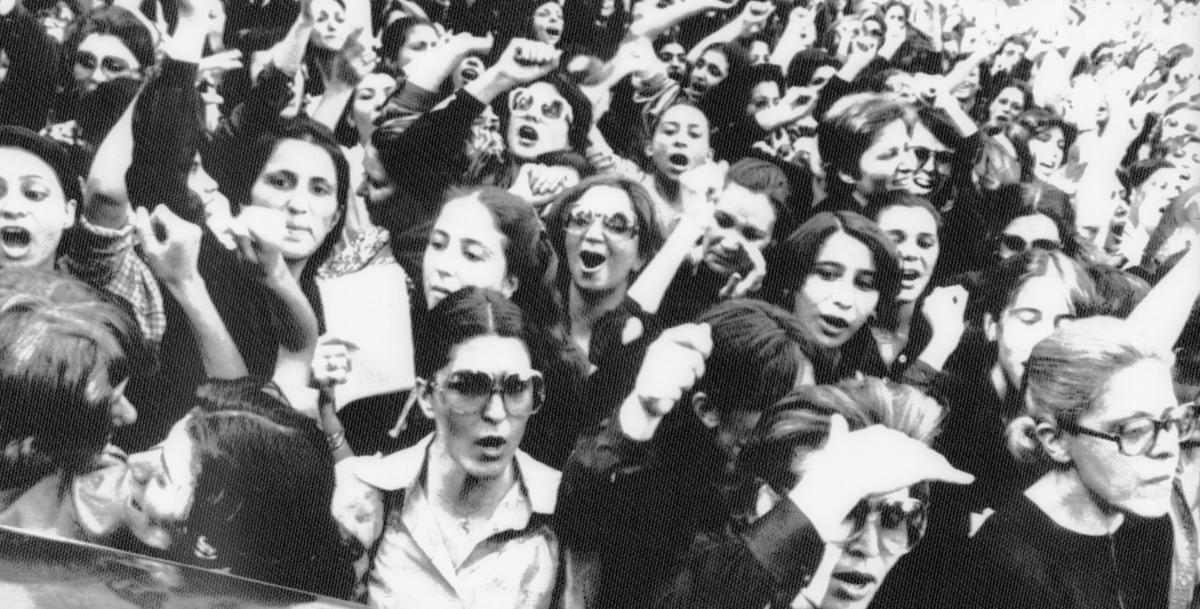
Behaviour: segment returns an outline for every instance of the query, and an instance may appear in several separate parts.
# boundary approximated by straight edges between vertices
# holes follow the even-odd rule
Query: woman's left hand
[[[253,266],[269,279],[278,278],[287,273],[287,268],[282,255],[282,244],[286,234],[286,217],[283,211],[257,206],[248,206],[229,223],[229,232],[235,245],[235,250],[243,261]]]
[[[352,353],[358,350],[355,344],[330,334],[326,334],[320,337],[312,359],[312,385],[318,388],[328,388],[346,382],[352,369]]]

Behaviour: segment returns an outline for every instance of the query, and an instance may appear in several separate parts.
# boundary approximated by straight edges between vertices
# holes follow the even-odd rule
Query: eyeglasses
[[[448,374],[443,381],[432,381],[430,386],[441,391],[442,399],[453,413],[467,415],[478,415],[483,411],[493,395],[500,394],[507,414],[511,416],[527,416],[536,412],[544,400],[544,381],[542,375],[535,371],[512,373],[497,376],[487,372],[472,370],[458,370]]]
[[[744,238],[749,241],[757,241],[765,239],[768,235],[759,229],[744,223],[740,223],[734,216],[724,211],[718,210],[714,210],[713,215],[714,221],[719,228],[724,229],[738,229]]]
[[[544,119],[553,120],[564,119],[568,125],[573,124],[574,117],[570,107],[561,97],[542,104],[538,107]],[[510,97],[510,112],[529,112],[535,104],[535,96],[530,93],[528,89],[522,88],[513,91]]]
[[[847,544],[859,539],[874,522],[878,523],[877,535],[880,550],[893,556],[905,553],[914,548],[924,535],[927,523],[927,504],[918,498],[909,498],[880,501],[861,500],[846,517],[853,527],[849,536],[840,543]]]
[[[1197,405],[1194,401],[1171,408],[1162,418],[1156,420],[1148,417],[1144,417],[1122,423],[1118,428],[1116,434],[1110,434],[1082,427],[1075,424],[1059,424],[1060,428],[1071,433],[1086,435],[1116,442],[1120,453],[1129,456],[1145,455],[1156,443],[1160,432],[1174,426],[1181,438],[1190,435],[1196,426]]]
[[[628,239],[632,238],[637,235],[637,229],[633,221],[623,214],[604,214],[596,213],[586,210],[574,210],[568,215],[566,229],[570,232],[578,234],[586,232],[594,223],[597,219],[601,220],[604,231],[611,236]]]
[[[919,167],[924,166],[932,156],[937,164],[951,164],[954,158],[954,152],[947,150],[934,151],[925,147],[913,147],[911,149],[915,156]]]
[[[1001,244],[1010,251],[1020,253],[1026,251],[1029,247],[1050,251],[1061,250],[1062,244],[1056,241],[1048,239],[1036,239],[1029,243],[1023,238],[1017,235],[1007,234],[1002,234],[1000,238]]]
[[[133,74],[134,70],[132,66],[127,60],[113,56],[106,56],[102,58],[98,58],[93,53],[86,51],[80,51],[76,53],[76,64],[80,67],[88,71],[95,71],[98,65],[105,72],[111,76],[121,76]]]

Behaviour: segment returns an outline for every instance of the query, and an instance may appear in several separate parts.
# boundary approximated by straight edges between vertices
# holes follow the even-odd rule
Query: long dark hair
[[[336,480],[333,460],[322,432],[314,421],[290,408],[273,382],[246,378],[230,381],[210,381],[197,389],[197,403],[185,427],[195,446],[195,459],[199,466],[193,504],[186,522],[187,535],[173,552],[189,563],[218,568],[230,568],[233,574],[340,598],[349,598],[355,574],[330,509]],[[200,559],[193,550],[201,540],[216,550],[215,559]]]

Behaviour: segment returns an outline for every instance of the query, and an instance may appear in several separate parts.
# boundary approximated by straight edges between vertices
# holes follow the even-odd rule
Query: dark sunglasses
[[[85,69],[85,70],[94,71],[98,65],[107,73],[114,74],[123,74],[131,70],[131,65],[125,60],[115,57],[109,56],[99,59],[92,53],[85,51],[81,51],[76,54],[76,64]]]
[[[919,166],[924,166],[932,156],[937,164],[950,164],[953,160],[955,152],[946,150],[940,151],[934,151],[928,148],[922,147],[913,147],[912,150],[917,160]]]
[[[576,233],[586,232],[594,223],[597,219],[601,220],[604,231],[610,235],[623,238],[631,238],[637,234],[636,226],[628,217],[622,214],[600,214],[585,210],[574,210],[568,215],[566,226],[568,231]]]
[[[1000,238],[1001,244],[1009,250],[1015,252],[1020,253],[1025,251],[1031,247],[1048,251],[1053,251],[1061,249],[1062,244],[1056,241],[1047,239],[1035,239],[1030,243],[1020,236],[1009,234],[1002,234]]]
[[[455,413],[467,415],[477,415],[481,413],[493,395],[500,394],[506,411],[511,416],[528,416],[537,411],[544,400],[544,383],[542,375],[535,371],[505,374],[497,376],[487,372],[474,370],[458,370],[448,374],[443,381],[432,381],[429,386],[440,390],[444,402]]]
[[[860,501],[850,512],[846,520],[852,524],[851,534],[842,543],[849,543],[861,537],[875,516],[878,520],[878,542],[881,550],[893,556],[906,553],[916,546],[923,536],[927,526],[927,505],[917,497],[883,501]]]

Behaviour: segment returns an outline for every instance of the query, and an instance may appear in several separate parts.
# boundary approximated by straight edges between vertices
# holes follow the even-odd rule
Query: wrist
[[[514,87],[515,83],[512,79],[502,75],[494,70],[489,69],[484,71],[478,78],[465,85],[462,89],[486,105],[503,93]]]
[[[639,397],[636,392],[629,395],[621,405],[618,416],[621,429],[625,436],[636,441],[647,441],[652,438],[662,418],[652,407],[652,401]]]

